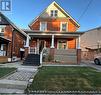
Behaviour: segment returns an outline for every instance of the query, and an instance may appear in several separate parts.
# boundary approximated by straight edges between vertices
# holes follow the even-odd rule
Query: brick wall
[[[23,48],[24,47],[24,43],[25,37],[20,33],[16,31],[14,33],[14,37],[13,35],[14,38],[13,51],[12,51],[14,55],[16,55],[18,58],[20,55],[20,51],[19,53],[20,48]],[[8,56],[10,57],[11,56],[11,52],[12,42],[13,44],[12,39],[12,34],[13,28],[9,25],[8,24],[5,28],[4,33],[4,37],[11,40],[11,41],[8,45]]]

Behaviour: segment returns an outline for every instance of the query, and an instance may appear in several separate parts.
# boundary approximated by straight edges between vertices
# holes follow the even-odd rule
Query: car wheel
[[[95,64],[98,65],[100,64],[100,60],[96,58],[97,59],[94,59]]]

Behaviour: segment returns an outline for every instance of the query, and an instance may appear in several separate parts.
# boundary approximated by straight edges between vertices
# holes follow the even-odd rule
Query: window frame
[[[50,16],[53,17],[58,17],[58,10],[50,10]],[[56,16],[56,14],[57,14],[57,15]]]
[[[47,31],[47,27],[47,22],[42,21],[41,23],[40,21],[40,31]],[[42,30],[42,23],[45,23],[45,27],[46,29],[44,30]]]
[[[67,40],[63,40],[59,39],[57,42],[57,49],[60,50],[67,50],[68,48],[68,41]],[[60,49],[59,46],[59,41],[66,41],[66,48],[64,49]]]
[[[60,27],[60,31],[63,32],[67,32],[68,30],[68,22],[61,22]],[[63,31],[63,26],[61,25],[66,24],[66,31]]]
[[[0,33],[4,33],[5,29],[6,26],[4,25],[0,25]],[[2,30],[3,30],[3,31],[2,32]]]

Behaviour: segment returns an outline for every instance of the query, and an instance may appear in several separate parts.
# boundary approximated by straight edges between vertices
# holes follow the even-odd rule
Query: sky
[[[55,0],[65,11],[67,11],[77,22],[79,20],[79,21],[80,27],[78,31],[86,31],[94,28],[99,27],[101,26],[101,0],[93,0],[88,9],[85,13],[81,18],[80,21],[79,19],[82,14],[87,7],[87,6],[90,1],[91,0]],[[23,29],[24,28],[28,28],[28,24],[44,10],[48,5],[54,1],[54,0],[12,0],[12,10],[9,12],[4,12],[5,15],[13,22],[18,26]]]

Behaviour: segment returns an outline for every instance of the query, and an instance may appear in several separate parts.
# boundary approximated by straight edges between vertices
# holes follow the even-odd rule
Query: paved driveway
[[[93,62],[95,61],[82,61],[82,63],[81,64],[92,67],[100,71],[101,71],[101,65],[97,65]]]

